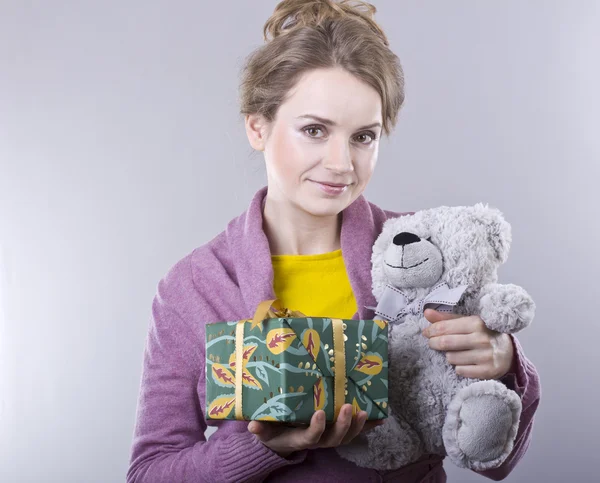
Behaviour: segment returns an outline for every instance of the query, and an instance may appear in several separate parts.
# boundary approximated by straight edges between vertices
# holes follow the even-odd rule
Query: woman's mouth
[[[346,191],[349,185],[339,184],[335,183],[333,184],[322,182],[310,180],[312,182],[316,185],[325,193],[331,195],[337,195],[341,194]]]

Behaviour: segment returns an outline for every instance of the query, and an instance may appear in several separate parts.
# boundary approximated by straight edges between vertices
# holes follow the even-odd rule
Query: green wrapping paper
[[[324,409],[327,421],[335,421],[342,403],[352,403],[354,414],[365,409],[370,420],[386,418],[388,401],[387,322],[380,320],[356,320],[313,317],[280,317],[263,319],[257,326],[256,316],[252,325],[252,320],[213,323],[206,326],[206,405],[206,419],[235,419],[309,423],[315,410]],[[345,371],[335,379],[336,364]],[[241,378],[237,374],[237,362],[242,361]],[[236,385],[238,394],[241,398],[241,409],[236,403]],[[244,337],[237,340],[239,354],[236,353],[236,338],[242,331]]]

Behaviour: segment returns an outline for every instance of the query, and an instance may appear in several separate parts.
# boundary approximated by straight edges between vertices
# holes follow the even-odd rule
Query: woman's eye
[[[365,136],[370,139],[367,141],[369,142],[364,142],[359,140],[359,143],[364,144],[369,144],[377,139],[374,133],[372,132],[365,132],[367,133],[362,133],[357,136],[357,138],[359,138]]]
[[[305,131],[308,135],[309,133],[309,137],[318,137],[313,135],[312,136],[311,132],[315,132],[321,131],[321,128],[317,126],[310,126],[305,128],[304,129],[304,133]]]

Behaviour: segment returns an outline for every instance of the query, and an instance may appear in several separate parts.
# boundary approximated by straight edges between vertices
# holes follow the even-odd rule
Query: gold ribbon
[[[244,326],[245,320],[241,320],[236,325],[236,337],[235,342],[236,360],[235,383],[235,412],[236,420],[243,420],[244,418],[242,412],[242,385],[243,363],[243,352],[244,330]]]
[[[345,346],[345,336],[343,326],[343,321],[340,319],[332,319],[334,354],[334,367],[331,368],[334,373],[334,417],[333,422],[337,421],[340,410],[345,401],[346,371]]]
[[[236,325],[235,348],[236,357],[235,386],[235,412],[236,420],[245,420],[242,411],[242,392],[243,382],[242,378],[243,368],[243,347],[245,323],[251,322],[251,330],[257,326],[262,333],[262,321],[271,318],[306,318],[302,312],[284,308],[278,298],[261,302],[258,306],[252,320],[240,320]],[[334,374],[334,421],[336,421],[341,408],[345,401],[346,380],[345,351],[345,337],[342,319],[332,319],[334,360],[334,366],[332,370]]]

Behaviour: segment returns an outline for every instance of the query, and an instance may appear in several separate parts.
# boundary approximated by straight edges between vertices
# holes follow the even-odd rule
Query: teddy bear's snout
[[[394,245],[403,246],[413,243],[420,242],[421,238],[413,233],[407,232],[402,232],[394,236],[393,241]]]

